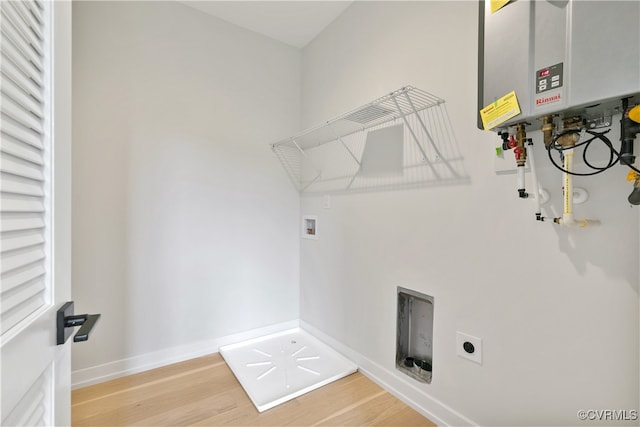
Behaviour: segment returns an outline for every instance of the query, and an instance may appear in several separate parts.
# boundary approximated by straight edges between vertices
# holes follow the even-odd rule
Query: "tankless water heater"
[[[514,91],[521,113],[494,127],[498,130],[518,123],[529,122],[534,129],[539,129],[541,124],[534,119],[555,113],[562,117],[577,114],[592,120],[590,127],[610,124],[597,122],[606,120],[607,114],[620,107],[621,97],[632,97],[631,103],[640,103],[640,1],[530,0],[514,0],[510,2],[490,0],[480,0],[479,33],[479,59],[478,110]],[[479,117],[478,126],[482,129],[483,125]]]

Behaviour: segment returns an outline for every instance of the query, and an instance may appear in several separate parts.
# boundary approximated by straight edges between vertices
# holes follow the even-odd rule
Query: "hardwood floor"
[[[435,425],[361,374],[356,373],[292,400],[262,413],[257,411],[220,355],[216,353],[211,355],[121,378],[72,391],[72,426],[123,426],[127,425],[170,426],[192,425],[201,426],[320,426],[431,426]]]

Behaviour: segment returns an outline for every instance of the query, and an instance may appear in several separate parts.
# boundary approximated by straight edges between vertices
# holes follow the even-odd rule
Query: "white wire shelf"
[[[301,193],[323,193],[406,188],[468,181],[443,99],[411,86],[406,86],[360,107],[293,136],[272,144],[272,148],[295,186]],[[385,174],[378,176],[362,173],[362,162],[367,136],[370,132],[394,125],[403,125],[402,167],[400,172],[391,175]]]

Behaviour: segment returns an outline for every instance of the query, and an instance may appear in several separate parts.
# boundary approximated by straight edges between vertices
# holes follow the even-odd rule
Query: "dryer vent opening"
[[[433,371],[433,321],[434,297],[398,286],[397,295],[397,334],[396,357],[396,368],[418,381],[426,383],[431,383]]]

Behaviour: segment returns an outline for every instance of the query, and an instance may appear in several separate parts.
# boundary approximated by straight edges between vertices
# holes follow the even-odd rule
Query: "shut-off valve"
[[[633,181],[633,189],[631,193],[628,197],[629,203],[636,205],[640,205],[640,173],[633,170],[630,170],[627,176],[627,181]]]
[[[518,194],[520,198],[526,198],[530,195],[526,192],[525,185],[525,167],[527,159],[527,150],[526,146],[529,141],[526,137],[526,132],[525,128],[528,123],[523,123],[516,125],[516,135],[509,135],[509,131],[504,131],[499,133],[502,139],[502,149],[506,151],[507,150],[513,149],[515,159],[517,167],[518,185]]]
[[[517,191],[520,198],[528,198],[532,196],[535,206],[535,218],[539,221],[545,221],[545,217],[543,217],[540,208],[541,202],[541,198],[545,192],[539,188],[536,172],[533,140],[526,135],[526,127],[529,123],[516,124],[516,134],[511,136],[507,130],[499,133],[502,139],[502,150],[508,150],[513,149],[517,168],[518,187]],[[530,165],[532,193],[528,193],[525,188],[525,166],[528,161]]]
[[[629,107],[627,97],[622,100],[623,113],[620,122],[620,138],[621,142],[620,159],[621,163],[630,167],[634,164],[636,158],[634,154],[633,145],[637,134],[640,133],[640,105]],[[629,203],[636,205],[640,205],[640,173],[636,170],[632,168],[627,177],[627,181],[634,181],[633,189],[628,198]]]
[[[628,104],[629,98],[624,98],[622,101],[623,114],[620,123],[620,138],[621,142],[620,159],[621,163],[625,165],[634,165],[635,159],[633,144],[636,136],[640,131],[640,105],[637,105],[630,108]]]

